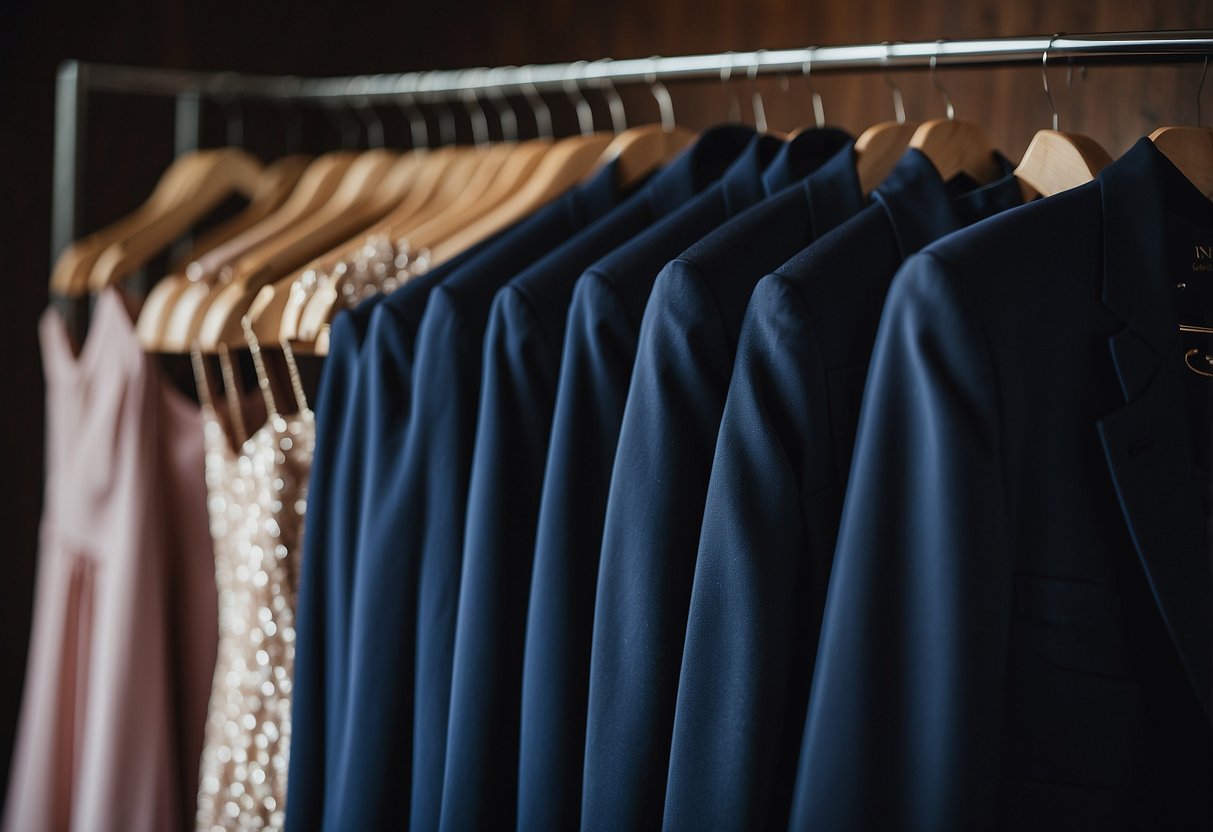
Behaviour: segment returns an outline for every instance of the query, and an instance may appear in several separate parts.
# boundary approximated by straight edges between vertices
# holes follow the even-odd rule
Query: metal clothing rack
[[[758,75],[876,70],[1039,65],[1046,54],[1050,64],[1115,64],[1174,63],[1199,60],[1213,54],[1213,29],[886,43],[572,63],[324,78],[206,73],[66,61],[59,69],[56,88],[52,241],[52,259],[78,236],[84,169],[82,151],[87,130],[88,98],[94,92],[175,97],[175,150],[180,153],[198,148],[203,101],[384,101],[409,99],[421,102],[441,101],[482,92],[500,93],[557,92],[604,83],[625,84],[724,78],[731,74]]]

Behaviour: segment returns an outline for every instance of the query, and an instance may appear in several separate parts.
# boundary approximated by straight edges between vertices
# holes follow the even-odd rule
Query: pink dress
[[[80,357],[73,355],[62,319],[52,309],[43,314],[40,330],[47,387],[47,472],[33,623],[22,706],[2,828],[8,832],[76,830],[80,832],[159,832],[191,828],[210,681],[216,656],[217,618],[211,542],[207,523],[202,423],[198,407],[162,380],[152,360],[140,348],[123,294],[111,289],[98,298],[91,331]]]

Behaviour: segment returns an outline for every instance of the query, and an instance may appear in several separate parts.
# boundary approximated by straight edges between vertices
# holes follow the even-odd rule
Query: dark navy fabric
[[[779,189],[813,171],[847,140],[835,133],[837,143],[797,140],[793,149],[806,147],[815,152],[780,152],[784,144],[771,136],[757,136],[717,183],[593,265],[578,279],[568,313],[537,532],[524,655],[519,773],[519,829],[576,828],[579,822],[594,599],[608,486],[644,305],[659,270],[670,260],[727,219],[764,198],[763,169],[777,169],[767,186]]]
[[[705,507],[680,675],[665,808],[665,829],[786,829],[821,617],[867,366],[887,289],[902,261],[923,246],[959,228],[1022,202],[1020,186],[1005,158],[1002,178],[955,198],[950,194],[972,183],[944,183],[926,156],[910,149],[876,193],[874,203],[800,253],[757,284],[746,314],[718,437]]]
[[[586,744],[582,825],[588,829],[647,829],[661,825],[678,676],[698,540],[714,445],[731,374],[738,333],[750,294],[756,282],[816,239],[860,211],[865,203],[856,177],[854,148],[849,143],[813,174],[728,221],[668,264],[656,280],[644,314],[609,492],[595,608]]]
[[[376,343],[382,346],[366,364],[370,387],[383,383],[378,422],[369,421],[376,512],[368,509],[353,590],[356,695],[351,694],[343,744],[344,771],[339,804],[326,818],[327,829],[376,828],[407,824],[416,829],[437,828],[447,717],[446,689],[450,678],[450,641],[441,645],[442,633],[453,629],[455,600],[425,590],[432,574],[460,556],[467,470],[479,382],[480,339],[492,292],[499,284],[619,202],[615,165],[607,165],[591,179],[526,218],[437,279],[406,285],[380,306]],[[470,357],[473,374],[467,377],[465,355]],[[415,349],[406,334],[415,329]],[[411,365],[411,383],[401,381]]]
[[[491,309],[485,340],[479,410],[470,482],[455,646],[441,827],[447,830],[497,827],[516,813],[518,791],[519,727],[522,656],[535,527],[569,300],[578,277],[591,264],[716,181],[755,136],[752,128],[730,125],[709,130],[626,201],[519,274],[498,292]],[[519,817],[520,828],[536,829],[529,820]],[[550,789],[543,800],[551,806]]]
[[[945,238],[909,259],[892,284],[874,347],[829,589],[799,768],[791,828],[948,830],[1207,829],[1213,814],[1213,742],[1209,719],[1213,590],[1193,435],[1210,429],[1194,417],[1178,323],[1211,323],[1213,303],[1194,262],[1194,248],[1213,238],[1213,207],[1148,140],[1143,140],[1090,184],[1010,211]]]
[[[331,327],[329,354],[325,362],[315,403],[316,437],[310,480],[296,613],[296,653],[292,692],[292,739],[287,780],[300,785],[290,790],[285,825],[292,832],[321,829],[329,776],[334,774],[326,760],[338,745],[349,669],[348,639],[353,564],[351,538],[356,535],[360,454],[350,452],[355,436],[349,429],[355,400],[359,356],[375,300],[337,315]]]
[[[297,773],[304,786],[290,792],[286,824],[291,830],[321,829],[325,811],[332,813],[344,788],[347,705],[354,682],[350,669],[352,596],[359,544],[368,525],[364,508],[375,489],[367,484],[378,458],[374,434],[367,432],[368,396],[391,398],[408,393],[397,385],[383,386],[385,378],[369,384],[364,365],[368,356],[382,349],[377,317],[390,309],[407,321],[417,317],[430,288],[501,235],[496,235],[419,278],[415,278],[391,296],[375,295],[351,310],[336,315],[315,407],[317,436],[310,479],[296,624],[296,659],[292,711],[302,715],[293,731],[289,773]],[[412,329],[403,328],[393,337],[410,350]]]

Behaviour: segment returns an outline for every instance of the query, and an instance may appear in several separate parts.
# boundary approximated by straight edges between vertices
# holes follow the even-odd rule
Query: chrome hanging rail
[[[95,92],[168,96],[176,98],[176,149],[179,154],[197,147],[203,100],[319,101],[334,100],[387,101],[408,98],[425,103],[485,89],[508,93],[557,92],[607,79],[617,84],[719,79],[723,72],[756,74],[798,74],[811,63],[813,72],[922,69],[931,67],[974,67],[1039,65],[1046,49],[1051,63],[1110,64],[1175,63],[1198,60],[1213,53],[1213,29],[886,43],[572,63],[324,78],[193,72],[66,61],[60,68],[56,89],[55,146],[52,257],[77,237],[83,178],[83,141],[87,128],[87,96]]]
[[[420,100],[434,100],[462,92],[490,89],[516,93],[533,86],[542,91],[558,92],[570,82],[585,83],[608,79],[618,84],[719,78],[722,70],[755,71],[759,74],[798,73],[811,60],[814,72],[928,68],[933,57],[939,67],[1037,65],[1047,48],[1050,62],[1103,63],[1193,60],[1213,52],[1213,30],[1046,36],[854,45],[555,64],[326,78],[301,78],[227,73],[205,73],[68,62],[65,68],[76,68],[88,90],[134,94],[173,95],[192,93],[208,97],[233,96],[254,100],[315,100],[357,97],[375,100],[411,95]]]

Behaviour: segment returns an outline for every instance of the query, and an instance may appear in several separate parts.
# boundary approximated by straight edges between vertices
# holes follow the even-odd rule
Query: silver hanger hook
[[[368,148],[382,148],[384,144],[384,130],[382,122],[376,114],[367,94],[369,86],[369,79],[365,76],[358,76],[351,79],[346,91],[349,104],[354,113],[362,123],[365,130]]]
[[[582,69],[589,63],[583,60],[570,65],[568,77],[564,81],[564,90],[570,101],[574,103],[578,120],[579,130],[582,135],[591,135],[594,131],[594,125],[592,108],[581,89]]]
[[[626,112],[622,99],[609,75],[605,73],[599,80],[597,84],[606,100],[611,118],[613,133],[618,134],[627,129]],[[605,67],[607,72],[614,59],[607,57],[594,62],[595,65],[601,65]]]
[[[554,139],[550,111],[533,80],[533,65],[527,65],[522,68],[525,79],[522,89],[523,96],[530,107],[535,121],[537,136],[542,139],[549,140]]]
[[[436,104],[439,133],[439,142],[441,146],[453,145],[457,143],[458,138],[454,104],[446,97],[442,97],[437,100]],[[424,75],[422,81],[423,85],[439,75],[435,72],[431,72]]]
[[[398,97],[398,103],[410,125],[410,136],[413,149],[424,149],[429,147],[429,126],[423,111],[417,104],[413,92],[407,92]]]
[[[484,107],[477,93],[477,88],[486,70],[472,69],[460,72],[459,83],[464,86],[461,96],[471,128],[474,146],[482,147],[488,144],[490,140],[487,117]]]
[[[822,97],[815,89],[811,77],[813,61],[817,51],[817,46],[808,49],[808,57],[802,66],[802,74],[810,95],[816,128],[820,129],[825,126],[824,110]]]
[[[507,96],[503,91],[499,82],[489,83],[485,90],[485,96],[496,113],[501,131],[502,139],[508,142],[516,142],[519,137],[517,116]],[[502,69],[489,71],[489,80],[502,75],[516,69],[516,67],[509,67]]]
[[[1051,120],[1052,128],[1055,132],[1059,130],[1059,116],[1050,88],[1048,79],[1047,68],[1048,56],[1054,42],[1059,35],[1055,34],[1050,39],[1048,44],[1042,55],[1042,59],[1041,68],[1043,89],[1051,110]]]
[[[286,75],[278,78],[272,84],[274,101],[283,110],[289,113],[287,124],[285,144],[287,155],[298,152],[302,144],[302,134],[303,122],[302,113],[294,97],[301,85],[299,78],[293,75]]]
[[[892,79],[889,66],[889,60],[891,48],[891,42],[883,41],[884,53],[881,61],[884,81],[892,92],[894,105],[895,119],[898,124],[906,123],[906,117],[902,93],[899,87]]]
[[[729,123],[741,123],[741,111],[739,99],[735,91],[730,85],[732,75],[736,58],[733,51],[726,53],[729,57],[729,63],[721,66],[720,78],[728,97],[728,110],[727,115]]]
[[[239,73],[228,71],[216,75],[208,86],[208,91],[213,99],[219,104],[224,113],[227,145],[234,147],[243,146],[244,136],[244,123],[243,112],[237,92],[241,78]]]
[[[661,125],[666,132],[673,131],[676,126],[672,98],[663,82],[659,80],[656,69],[657,65],[657,57],[649,58],[653,69],[645,76],[650,90],[658,104],[660,113]]]
[[[1196,93],[1196,127],[1202,126],[1202,114],[1201,97],[1209,63],[1209,56],[1205,55],[1202,69]]]
[[[937,70],[937,63],[939,48],[945,41],[941,39],[936,41],[937,52],[930,57],[929,70],[931,83],[942,96],[945,102],[947,121],[955,121],[955,110],[953,103],[947,90],[938,79]]]
[[[763,133],[767,132],[767,124],[764,101],[758,87],[757,78],[762,55],[765,50],[761,49],[754,52],[754,57],[748,68],[747,74],[751,89],[751,104],[755,123],[755,127],[758,132]]]

